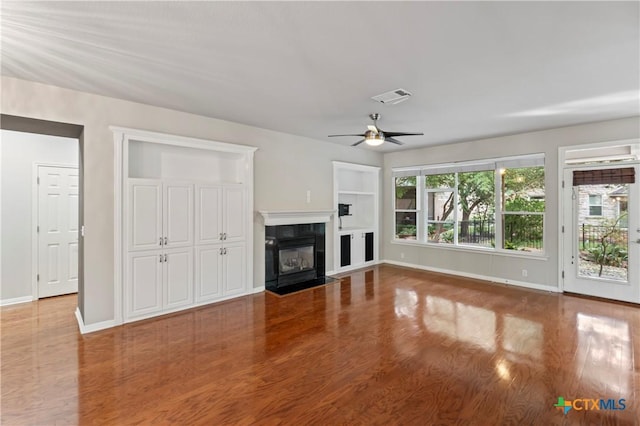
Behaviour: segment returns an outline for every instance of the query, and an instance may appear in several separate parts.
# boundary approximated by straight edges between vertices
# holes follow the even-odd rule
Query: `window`
[[[399,239],[410,239],[415,240],[417,235],[417,208],[418,204],[417,191],[417,176],[395,177],[395,237]]]
[[[503,241],[501,246],[505,249],[531,251],[541,251],[543,247],[543,224],[545,207],[544,190],[544,166],[535,167],[500,169],[501,182],[502,230]]]
[[[454,243],[455,231],[454,232],[456,212],[455,208],[456,204],[455,195],[455,176],[452,172],[448,174],[434,175],[425,177],[427,219],[426,223],[427,235],[426,234],[427,241],[434,243],[445,243],[450,244]]]
[[[536,155],[471,162],[407,168],[393,170],[395,182],[395,215],[396,239],[404,240],[411,239],[421,243],[496,250],[517,250],[525,252],[539,252],[543,250],[543,238],[545,203],[544,176],[544,155]]]
[[[602,216],[602,195],[597,195],[599,194],[593,195],[589,195],[589,216]]]

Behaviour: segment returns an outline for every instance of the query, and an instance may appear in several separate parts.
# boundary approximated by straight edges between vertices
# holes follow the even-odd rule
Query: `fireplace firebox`
[[[320,279],[325,279],[325,224],[320,222],[315,224],[306,224],[267,226],[265,228],[266,237],[265,242],[265,273],[266,287],[280,289],[284,287],[308,283],[313,284]]]

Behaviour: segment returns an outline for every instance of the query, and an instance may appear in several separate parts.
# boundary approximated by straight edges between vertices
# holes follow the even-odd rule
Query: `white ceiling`
[[[368,113],[381,112],[380,127],[389,131],[425,132],[425,136],[405,136],[403,149],[629,116],[640,115],[640,15],[638,2],[158,2],[2,2],[2,74],[88,92],[145,103],[347,145],[359,138],[326,138],[329,133],[361,133],[369,122]],[[399,87],[414,93],[412,98],[397,105],[380,105],[369,98]],[[362,144],[357,149],[397,150],[391,143],[375,149]]]

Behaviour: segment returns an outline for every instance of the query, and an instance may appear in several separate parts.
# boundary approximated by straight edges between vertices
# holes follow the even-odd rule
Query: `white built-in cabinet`
[[[196,256],[198,260],[196,268],[196,302],[202,302],[214,300],[222,296],[242,294],[244,289],[242,283],[246,281],[245,270],[242,266],[246,263],[246,232],[244,219],[246,215],[245,190],[242,185],[197,185],[196,190],[197,195],[196,204]]]
[[[120,174],[120,209],[121,231],[116,239],[116,276],[122,278],[116,283],[115,302],[116,320],[127,322],[176,311],[254,292],[251,279],[253,275],[252,249],[253,233],[253,154],[256,148],[128,129],[112,128],[122,165],[116,169]]]
[[[336,272],[341,272],[366,266],[372,265],[378,262],[379,221],[379,191],[380,167],[333,161],[334,179],[334,207],[338,213],[334,216],[334,246],[335,250],[334,267]],[[349,215],[341,216],[341,210],[340,205],[348,205]]]

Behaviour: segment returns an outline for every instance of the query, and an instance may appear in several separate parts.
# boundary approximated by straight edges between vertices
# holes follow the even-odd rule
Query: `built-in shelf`
[[[380,171],[379,167],[340,162],[334,161],[334,206],[340,212],[340,205],[347,205],[349,214],[341,216],[336,215],[334,222],[334,245],[335,249],[334,262],[334,270],[339,271],[345,271],[377,262],[379,233],[378,223],[379,207],[379,187]]]

